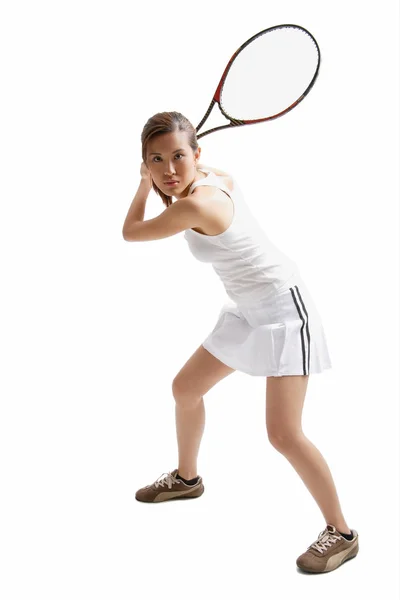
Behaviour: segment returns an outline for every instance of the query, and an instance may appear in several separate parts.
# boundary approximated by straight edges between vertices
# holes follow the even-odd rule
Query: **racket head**
[[[301,102],[314,85],[320,68],[321,56],[318,44],[310,32],[301,26],[293,24],[282,24],[265,29],[254,35],[238,48],[229,61],[219,82],[209,107],[202,120],[196,128],[197,133],[208,117],[215,103],[217,103],[221,112],[230,122],[226,125],[215,127],[196,136],[198,139],[216,130],[239,125],[253,124],[278,118],[291,110]]]

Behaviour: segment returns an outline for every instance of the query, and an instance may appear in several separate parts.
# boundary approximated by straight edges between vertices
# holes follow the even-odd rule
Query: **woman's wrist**
[[[142,177],[139,185],[143,188],[147,188],[151,189],[152,187],[152,180],[146,177]]]

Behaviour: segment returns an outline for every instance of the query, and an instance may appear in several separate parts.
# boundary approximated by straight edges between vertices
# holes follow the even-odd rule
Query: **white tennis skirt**
[[[280,290],[268,301],[250,306],[238,306],[234,301],[229,301],[222,307],[215,327],[202,344],[204,348],[221,361],[232,368],[254,376],[271,376],[306,375],[320,373],[324,370],[332,368],[324,330],[319,314],[301,277],[296,275],[285,288]]]

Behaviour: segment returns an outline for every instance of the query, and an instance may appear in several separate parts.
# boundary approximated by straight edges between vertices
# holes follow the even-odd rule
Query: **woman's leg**
[[[343,515],[333,479],[327,463],[319,451],[303,433],[301,421],[303,408],[308,382],[308,375],[304,376],[267,377],[266,412],[266,421],[269,440],[274,447],[287,458],[297,472],[316,501],[327,523],[334,525],[340,533],[351,533]]]
[[[175,377],[172,386],[175,403],[176,427],[179,457],[178,473],[185,479],[192,479],[197,476],[197,458],[205,424],[205,410],[203,396],[218,382],[235,371],[220,361],[210,353],[201,345],[190,358]]]

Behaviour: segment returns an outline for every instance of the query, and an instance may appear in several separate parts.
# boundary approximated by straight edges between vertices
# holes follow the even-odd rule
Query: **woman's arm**
[[[123,226],[123,237],[125,237],[125,232],[128,230],[132,223],[142,221],[144,220],[145,211],[146,203],[148,197],[151,189],[151,182],[147,181],[142,178],[138,187],[137,191],[133,200],[130,207]]]
[[[139,220],[129,223],[124,227],[123,236],[126,241],[144,241],[157,240],[172,236],[185,230],[197,227],[203,228],[209,219],[205,205],[192,197],[186,197],[173,203],[161,213],[158,217],[144,221]]]

